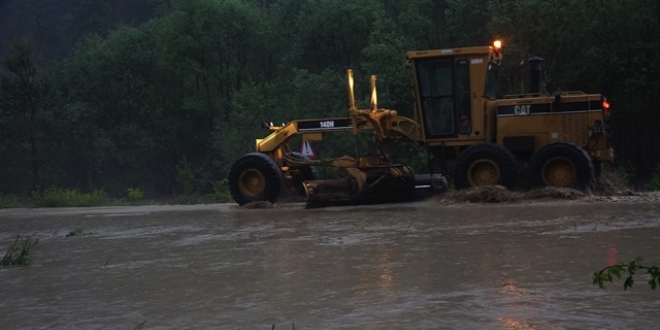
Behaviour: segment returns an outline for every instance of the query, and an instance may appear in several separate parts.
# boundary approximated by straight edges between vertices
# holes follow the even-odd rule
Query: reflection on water
[[[503,281],[503,287],[500,292],[504,295],[506,296],[521,297],[526,296],[526,295],[525,291],[516,287],[515,282],[515,281],[511,279],[506,279],[508,280]]]
[[[394,273],[391,268],[392,266],[392,256],[390,251],[386,248],[381,249],[381,253],[378,259],[378,265],[380,269],[381,289],[387,291],[392,290],[393,277]]]
[[[17,233],[38,233],[42,238],[35,263],[28,267],[0,267],[0,322],[9,329],[132,329],[145,320],[144,329],[251,329],[290,328],[293,321],[298,329],[581,329],[656,328],[660,320],[660,291],[650,291],[642,280],[625,293],[618,282],[604,290],[591,286],[590,272],[640,256],[649,264],[660,264],[660,206],[651,204],[578,205],[562,206],[505,206],[462,208],[433,207],[419,203],[398,205],[318,209],[242,210],[222,206],[161,211],[154,207],[143,210],[139,208],[47,213],[41,210],[0,214],[0,252]],[[66,238],[66,233],[79,226],[92,235]]]
[[[522,330],[527,329],[532,330],[537,328],[526,323],[518,321],[510,317],[500,317],[499,320],[503,322],[504,326],[503,329],[510,330]]]
[[[607,265],[610,266],[614,265],[618,263],[617,259],[618,251],[616,247],[611,246],[608,250],[609,252],[607,261]]]

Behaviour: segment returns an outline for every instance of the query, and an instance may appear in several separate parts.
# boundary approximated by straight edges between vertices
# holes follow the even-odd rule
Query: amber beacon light
[[[495,40],[493,43],[494,50],[497,52],[499,52],[502,46],[502,41],[500,40]]]

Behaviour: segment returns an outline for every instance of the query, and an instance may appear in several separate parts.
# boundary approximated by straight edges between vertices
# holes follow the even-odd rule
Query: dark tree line
[[[650,175],[660,163],[660,135],[657,131],[660,117],[656,96],[660,94],[660,74],[656,57],[660,52],[660,6],[656,0],[444,0],[347,0],[139,0],[4,1],[0,2],[3,19],[9,9],[15,19],[2,20],[0,103],[0,193],[28,194],[52,186],[85,190],[100,189],[121,195],[127,187],[137,187],[154,196],[182,192],[176,178],[182,166],[192,171],[198,191],[208,191],[213,183],[223,178],[234,159],[253,149],[254,140],[269,133],[259,127],[262,120],[280,122],[298,118],[337,116],[346,114],[345,68],[354,68],[360,86],[366,86],[369,73],[379,75],[379,104],[409,114],[412,107],[404,72],[406,50],[484,45],[499,37],[505,41],[502,81],[509,92],[518,92],[518,63],[536,54],[544,58],[547,91],[580,90],[603,93],[611,100],[617,161],[635,168],[640,175]],[[369,96],[358,93],[365,102]]]

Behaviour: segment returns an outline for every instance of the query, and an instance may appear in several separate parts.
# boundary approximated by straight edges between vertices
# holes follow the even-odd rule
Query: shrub
[[[176,167],[177,174],[176,175],[176,181],[182,186],[183,190],[183,195],[188,196],[193,195],[194,191],[195,178],[193,170],[185,156],[184,156]]]
[[[186,194],[176,197],[175,202],[175,204],[184,205],[188,205],[199,204],[201,199],[199,195],[195,194],[185,195]]]
[[[614,165],[612,169],[613,174],[620,182],[624,182],[627,184],[629,184],[633,176],[633,173],[635,173],[635,169],[632,165],[626,164],[617,164],[619,165]]]
[[[230,193],[228,187],[227,179],[224,179],[220,181],[216,181],[213,185],[214,191],[214,197],[216,202],[231,202],[232,198]]]
[[[95,190],[90,193],[83,193],[77,190],[65,189],[50,188],[43,193],[40,197],[36,198],[34,203],[35,207],[84,207],[108,205],[117,205],[121,203],[117,200],[114,200],[108,197],[104,191],[100,190]]]
[[[144,196],[144,192],[142,191],[138,188],[128,188],[127,191],[127,201],[130,203],[134,203],[138,202],[142,200]]]
[[[7,208],[24,207],[25,203],[21,198],[17,196],[12,194],[7,194],[9,195],[0,195],[0,208]]]
[[[646,188],[652,191],[660,191],[660,165],[656,170],[652,176],[651,180],[646,184]]]
[[[39,241],[39,239],[33,236],[23,237],[17,235],[15,240],[10,246],[8,250],[0,263],[0,265],[26,265],[30,264],[37,249],[37,245]]]
[[[633,166],[615,165],[608,163],[602,163],[601,168],[600,175],[597,176],[593,182],[591,187],[592,193],[597,195],[610,196],[620,194],[626,194],[630,193],[631,185],[630,181],[633,176],[634,170]]]

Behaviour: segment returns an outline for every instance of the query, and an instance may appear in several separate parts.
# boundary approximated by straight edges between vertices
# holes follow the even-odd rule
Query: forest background
[[[368,105],[368,75],[378,75],[379,105],[412,115],[412,99],[405,76],[405,51],[414,50],[487,45],[497,38],[504,40],[504,62],[500,80],[504,93],[519,92],[520,63],[534,55],[544,57],[545,87],[548,92],[575,90],[605,94],[612,105],[612,131],[617,165],[639,181],[650,180],[660,164],[660,68],[660,3],[654,0],[197,0],[0,0],[0,195],[34,196],[50,188],[101,191],[118,197],[137,190],[152,198],[210,192],[223,181],[233,160],[254,149],[254,140],[270,133],[260,123],[344,115],[348,112],[344,70],[351,67],[356,73],[358,100]],[[420,167],[425,156],[411,144],[398,160]],[[347,141],[339,140],[325,148],[337,148]]]

